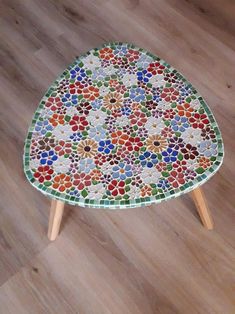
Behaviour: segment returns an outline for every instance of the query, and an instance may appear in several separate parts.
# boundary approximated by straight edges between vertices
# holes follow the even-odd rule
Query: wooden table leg
[[[198,212],[203,224],[206,228],[210,230],[213,229],[213,222],[209,208],[208,208],[204,194],[201,188],[198,187],[191,192],[191,195],[196,206]]]
[[[51,241],[55,240],[59,232],[61,222],[63,214],[64,209],[64,205],[65,203],[61,201],[52,199],[54,200],[51,201],[50,215],[49,220],[48,233],[48,237]]]

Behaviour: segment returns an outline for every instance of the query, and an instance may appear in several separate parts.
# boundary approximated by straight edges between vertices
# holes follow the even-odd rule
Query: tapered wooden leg
[[[208,208],[204,194],[201,188],[195,188],[191,193],[191,195],[193,199],[200,217],[204,226],[208,229],[210,230],[213,229],[213,222],[209,208]]]
[[[61,222],[63,214],[64,208],[64,202],[57,200],[52,200],[51,203],[50,213],[48,231],[48,238],[52,241],[54,241],[56,238],[59,232]]]

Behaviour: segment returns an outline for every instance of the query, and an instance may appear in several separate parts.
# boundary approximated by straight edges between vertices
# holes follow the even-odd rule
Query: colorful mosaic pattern
[[[116,43],[109,43],[100,48],[94,49],[79,58],[57,79],[44,96],[36,112],[25,143],[24,164],[25,173],[29,181],[38,189],[51,197],[82,206],[109,208],[124,208],[141,206],[177,196],[186,192],[205,182],[221,165],[223,157],[223,144],[217,124],[210,110],[202,98],[187,80],[169,65],[155,56],[130,44]]]

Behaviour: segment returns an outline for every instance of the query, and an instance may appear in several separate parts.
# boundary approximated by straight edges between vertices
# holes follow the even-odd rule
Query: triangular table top
[[[48,196],[75,205],[113,209],[142,206],[178,196],[195,188],[207,181],[218,169],[223,160],[223,144],[218,126],[208,106],[192,85],[180,74],[167,63],[143,49],[124,43],[108,43],[99,48],[94,49],[75,60],[52,85],[43,97],[35,114],[26,139],[24,157],[24,168],[27,178],[35,187]]]

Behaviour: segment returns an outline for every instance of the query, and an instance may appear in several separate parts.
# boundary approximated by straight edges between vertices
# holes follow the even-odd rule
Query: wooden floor
[[[0,0],[0,144],[0,313],[28,313],[32,314],[43,313],[90,313],[100,314],[107,313],[130,314],[170,313],[235,314],[235,110],[235,1],[231,0],[70,0]],[[192,201],[188,195],[156,206],[118,211],[84,209],[66,206],[62,232],[55,242],[49,242],[46,235],[48,217],[49,200],[29,185],[23,173],[22,166],[23,144],[32,115],[45,91],[52,82],[75,57],[91,48],[112,40],[132,42],[157,54],[180,71],[199,90],[211,107],[221,128],[225,145],[225,159],[222,168],[204,187],[215,222],[215,231],[208,231],[202,227]]]

